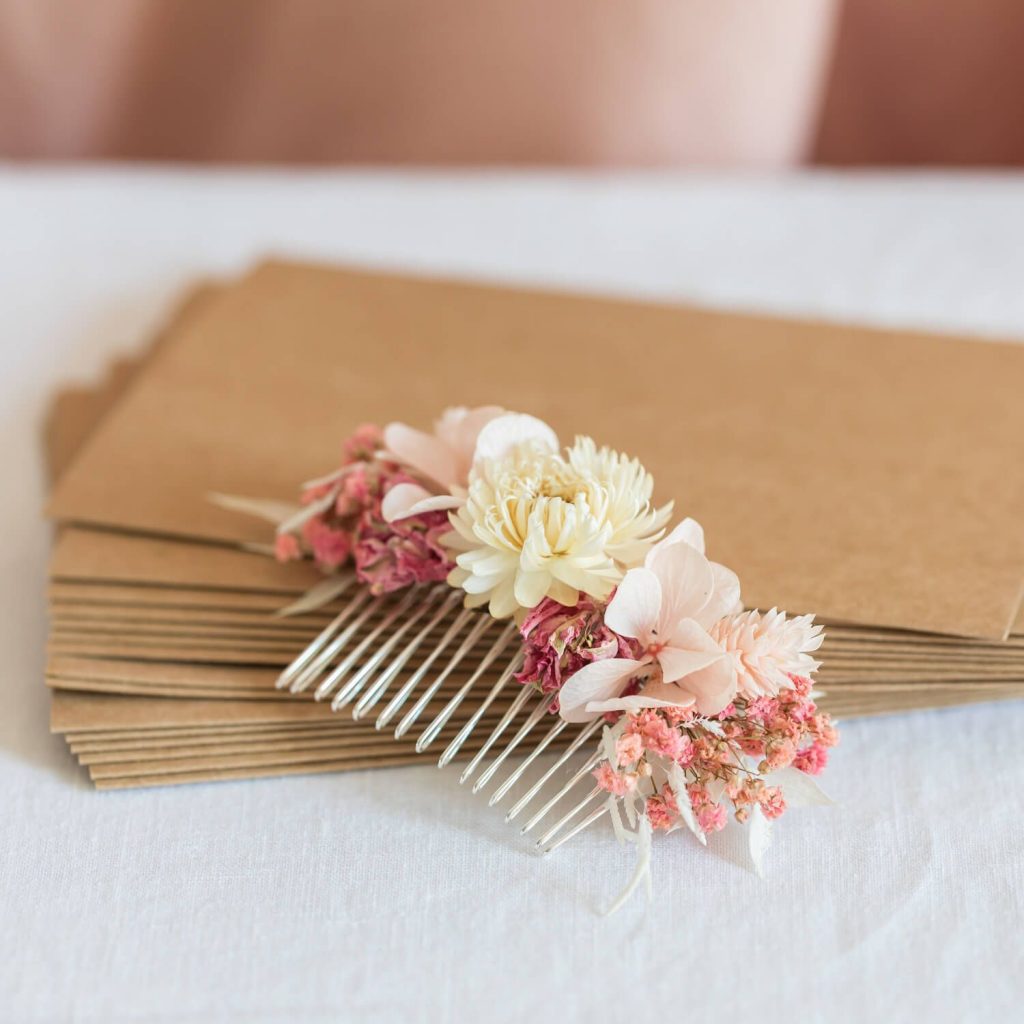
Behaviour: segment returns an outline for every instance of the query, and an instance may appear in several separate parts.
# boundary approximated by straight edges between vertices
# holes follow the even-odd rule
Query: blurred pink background
[[[212,0],[0,0],[0,157],[19,159],[103,159],[315,163],[786,167],[802,163],[1008,165],[1024,163],[1024,5],[1017,0]]]

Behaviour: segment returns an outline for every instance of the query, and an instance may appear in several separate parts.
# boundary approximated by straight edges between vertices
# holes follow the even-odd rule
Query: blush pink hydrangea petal
[[[628,658],[612,658],[586,664],[564,684],[559,693],[560,714],[566,721],[576,723],[587,722],[598,716],[600,710],[588,710],[588,705],[597,704],[615,697],[620,692],[627,681],[644,667],[644,662]]]

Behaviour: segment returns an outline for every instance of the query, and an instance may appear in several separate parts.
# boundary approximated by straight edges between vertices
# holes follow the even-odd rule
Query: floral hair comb
[[[447,409],[429,435],[400,423],[362,427],[344,444],[341,468],[303,486],[300,506],[214,495],[222,505],[276,522],[275,556],[283,561],[312,556],[326,578],[283,614],[304,612],[343,598],[335,618],[282,673],[277,685],[346,707],[403,737],[417,729],[416,750],[446,739],[439,766],[471,754],[461,778],[479,792],[494,784],[489,803],[501,802],[545,750],[558,756],[506,812],[548,852],[608,813],[619,838],[638,844],[638,869],[620,901],[647,875],[651,833],[687,829],[701,842],[732,819],[747,826],[753,864],[759,872],[773,821],[790,806],[828,802],[810,777],[821,773],[838,735],[828,715],[816,710],[811,680],[823,634],[810,617],[743,609],[737,575],[706,557],[703,529],[690,518],[667,530],[673,506],[652,504],[653,479],[639,462],[581,436],[565,450],[550,427],[532,416],[487,407]]]

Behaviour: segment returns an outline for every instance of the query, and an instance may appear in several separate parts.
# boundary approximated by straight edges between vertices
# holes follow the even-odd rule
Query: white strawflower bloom
[[[746,697],[770,696],[792,685],[789,675],[810,676],[821,664],[810,655],[823,643],[822,626],[813,624],[812,614],[788,619],[784,612],[773,609],[767,613],[756,611],[743,612],[719,620],[710,630],[710,635],[732,658],[737,674],[737,691]]]
[[[651,508],[652,478],[640,464],[606,448],[598,449],[590,438],[580,438],[564,456],[550,437],[527,436],[506,446],[490,444],[491,438],[506,427],[499,419],[484,439],[484,449],[496,454],[478,459],[470,473],[467,500],[450,518],[455,531],[445,541],[458,555],[449,582],[466,590],[468,607],[488,603],[491,614],[499,618],[536,605],[546,596],[571,607],[582,594],[605,601],[629,566],[638,563],[659,537],[671,513],[671,504],[660,509]]]
[[[658,509],[651,506],[654,479],[639,461],[606,447],[598,448],[591,437],[578,437],[567,453],[568,462],[585,491],[590,507],[596,510],[597,516],[611,526],[612,532],[605,549],[617,563],[627,568],[640,564],[670,518],[672,502]]]

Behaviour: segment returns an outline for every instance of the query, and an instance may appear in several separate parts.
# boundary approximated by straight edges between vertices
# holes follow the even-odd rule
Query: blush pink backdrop
[[[35,159],[133,159],[239,162],[349,163],[787,166],[816,157],[830,162],[1019,162],[1024,154],[1023,104],[1024,4],[1012,0],[218,0],[0,0],[0,157]]]

